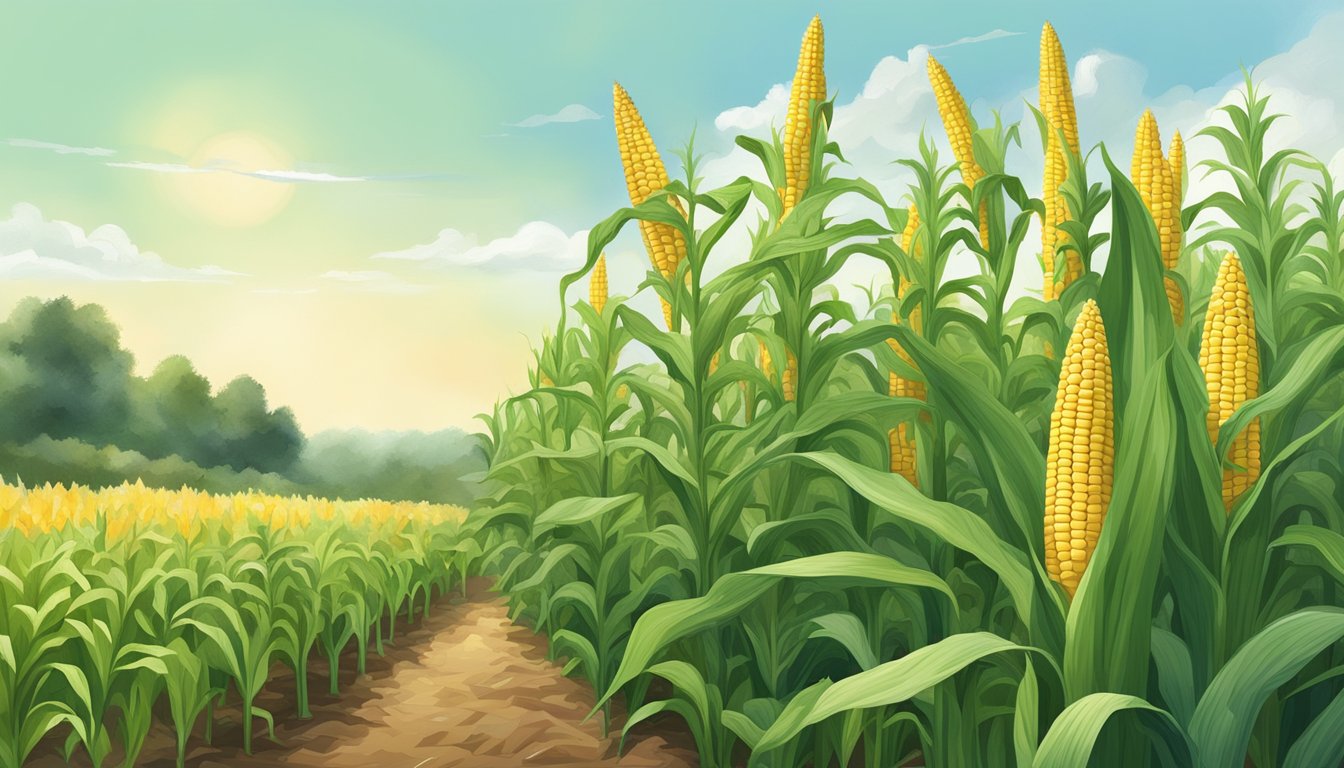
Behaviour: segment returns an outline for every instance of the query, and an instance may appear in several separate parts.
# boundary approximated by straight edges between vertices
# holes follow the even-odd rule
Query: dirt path
[[[484,582],[474,581],[467,600],[440,600],[428,621],[405,630],[398,626],[397,645],[388,647],[386,657],[371,657],[366,675],[353,679],[353,658],[343,661],[341,696],[314,695],[312,720],[294,719],[292,676],[279,676],[257,702],[276,714],[278,744],[265,739],[263,730],[250,757],[234,746],[241,742],[236,712],[221,711],[211,747],[193,737],[187,765],[202,768],[245,766],[290,766],[342,768],[492,768],[506,766],[614,766],[688,768],[697,764],[690,743],[678,733],[636,728],[624,755],[616,755],[620,727],[604,739],[598,719],[583,722],[594,703],[593,691],[583,682],[561,676],[558,666],[545,660],[545,643],[525,628],[510,623],[502,599],[486,590]],[[174,766],[172,734],[166,726],[156,725],[137,765],[166,768]],[[326,667],[314,661],[311,680],[314,689],[326,691]],[[39,767],[65,765],[56,755],[47,752],[32,764]]]

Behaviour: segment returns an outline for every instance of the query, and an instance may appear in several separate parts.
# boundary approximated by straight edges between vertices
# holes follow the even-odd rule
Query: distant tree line
[[[58,440],[72,438],[97,446],[112,445],[156,459],[175,455],[202,466],[284,473],[296,465],[305,440],[289,408],[268,409],[264,388],[251,377],[240,376],[212,393],[211,385],[184,356],[169,357],[144,379],[133,374],[133,356],[120,345],[120,332],[99,305],[78,306],[65,297],[47,301],[30,298],[21,302],[0,329],[0,441],[19,445],[43,436]]]
[[[477,488],[467,477],[485,469],[484,455],[463,431],[373,433],[360,430],[332,430],[306,440],[289,408],[269,408],[263,385],[245,375],[214,389],[185,356],[165,358],[147,377],[135,376],[133,355],[121,346],[119,330],[99,305],[77,306],[67,298],[44,301],[29,297],[0,326],[0,478],[32,484],[70,482],[99,486],[141,479],[148,485],[164,487],[190,486],[218,493],[254,489],[277,493],[469,504]]]

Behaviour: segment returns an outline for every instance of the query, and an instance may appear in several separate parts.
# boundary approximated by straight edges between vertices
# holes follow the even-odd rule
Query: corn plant
[[[1175,138],[1167,155],[1150,114],[1145,172],[1126,177],[1103,146],[1083,151],[1059,38],[1045,28],[1039,120],[1049,186],[1034,197],[1013,173],[1018,125],[977,125],[940,63],[928,64],[955,165],[926,138],[902,161],[915,181],[898,203],[864,180],[842,176],[844,152],[831,141],[818,20],[806,31],[783,132],[736,142],[760,160],[761,174],[704,190],[692,144],[682,155],[682,179],[668,174],[628,92],[616,87],[617,143],[632,203],[591,228],[586,265],[561,280],[560,295],[590,272],[604,280],[540,348],[534,389],[500,405],[487,420],[490,490],[476,511],[487,562],[513,603],[600,692],[600,709],[623,693],[632,711],[626,727],[667,712],[684,719],[706,765],[896,765],[920,755],[927,766],[1074,765],[1328,765],[1344,750],[1339,647],[1344,526],[1340,505],[1344,331],[1339,324],[1340,196],[1326,171],[1297,151],[1269,149],[1267,103],[1248,81],[1245,103],[1226,109],[1233,128],[1209,129],[1225,154],[1201,169],[1231,176],[1239,192],[1183,204],[1184,145]],[[664,327],[606,296],[606,250],[625,226],[637,227],[651,258],[645,287],[664,300]],[[873,259],[891,278],[861,312],[840,299],[833,278],[850,258]],[[1031,217],[1043,218],[1043,297],[1012,298]],[[600,341],[618,334],[658,360],[621,369]],[[873,219],[838,218],[837,201],[861,202]],[[750,248],[728,254],[724,234],[746,227]],[[976,262],[982,274],[950,280],[953,259]],[[1296,174],[1312,169],[1322,177],[1311,197]],[[630,403],[610,397],[616,381],[627,387]]]
[[[232,690],[243,703],[243,746],[250,751],[256,717],[273,733],[272,714],[254,705],[278,661],[295,669],[300,715],[308,714],[308,660],[319,639],[326,638],[323,650],[339,657],[349,639],[367,636],[387,605],[404,606],[413,598],[427,604],[431,593],[443,594],[475,550],[462,544],[457,511],[424,505],[289,499],[253,494],[213,496],[188,490],[159,492],[136,484],[94,491],[83,487],[0,487],[0,765],[19,767],[44,738],[57,738],[67,759],[81,748],[95,766],[104,764],[116,745],[125,766],[134,764],[155,716],[156,703],[165,698],[182,765],[189,739],[204,711],[207,742],[213,729],[213,706]],[[388,562],[412,562],[410,579],[399,580]],[[344,612],[323,612],[324,598],[344,607],[364,601]]]

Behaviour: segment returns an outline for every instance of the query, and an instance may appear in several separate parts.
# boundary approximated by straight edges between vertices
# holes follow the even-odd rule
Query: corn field
[[[309,716],[309,658],[319,653],[328,661],[328,687],[335,694],[342,650],[354,642],[361,674],[367,654],[394,640],[395,616],[411,620],[428,612],[432,597],[463,581],[476,544],[459,531],[463,510],[426,504],[334,501],[249,494],[214,496],[190,490],[151,490],[137,483],[98,491],[76,486],[0,487],[0,766],[18,768],[43,739],[58,738],[66,758],[83,749],[93,766],[103,766],[116,743],[125,766],[134,765],[154,717],[167,712],[176,733],[179,766],[193,732],[211,740],[215,708],[227,700],[241,703],[244,748],[250,752],[257,725],[274,734],[273,715],[253,702],[279,664],[294,670],[299,716]]]
[[[684,720],[705,766],[1322,766],[1338,766],[1344,755],[1344,196],[1320,161],[1269,142],[1273,106],[1248,74],[1242,93],[1199,138],[1220,152],[1188,168],[1184,140],[1145,113],[1129,165],[1079,135],[1064,48],[1048,23],[1041,36],[1040,101],[1031,108],[1043,145],[1024,148],[1018,125],[969,111],[949,71],[930,56],[928,67],[950,156],[931,135],[900,158],[915,182],[894,200],[865,179],[843,177],[844,149],[827,137],[834,113],[825,79],[821,19],[806,28],[784,126],[768,141],[741,135],[736,144],[760,160],[760,171],[713,190],[702,187],[693,145],[669,168],[627,91],[615,86],[616,148],[631,201],[590,230],[587,263],[559,283],[562,307],[586,277],[589,300],[572,303],[537,352],[529,391],[500,403],[487,418],[488,492],[472,512],[486,567],[509,596],[513,614],[549,636],[552,654],[595,686],[604,723],[618,693],[629,706],[625,729],[654,717]],[[641,286],[608,286],[608,248],[623,229],[638,229],[651,267]],[[842,299],[835,276],[853,259],[875,264],[890,281],[860,306]],[[643,317],[622,296],[650,288],[663,302],[663,317]],[[1027,164],[1043,169],[1044,190],[1031,190],[1006,168]],[[1229,189],[1191,200],[1189,179],[1210,179]],[[730,231],[749,234],[749,250],[728,249]],[[840,206],[877,212],[869,218],[837,217]],[[1024,297],[1012,285],[1025,276],[1039,289]],[[967,263],[979,267],[971,277],[948,277]]]

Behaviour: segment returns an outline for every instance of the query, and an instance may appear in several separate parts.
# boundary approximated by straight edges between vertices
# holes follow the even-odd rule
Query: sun
[[[194,213],[220,226],[239,228],[253,227],[272,219],[288,205],[294,193],[293,185],[249,176],[249,172],[290,168],[291,158],[271,140],[251,132],[230,132],[217,135],[203,142],[188,160],[188,165],[199,171],[190,173],[170,174],[167,179],[173,197]]]

